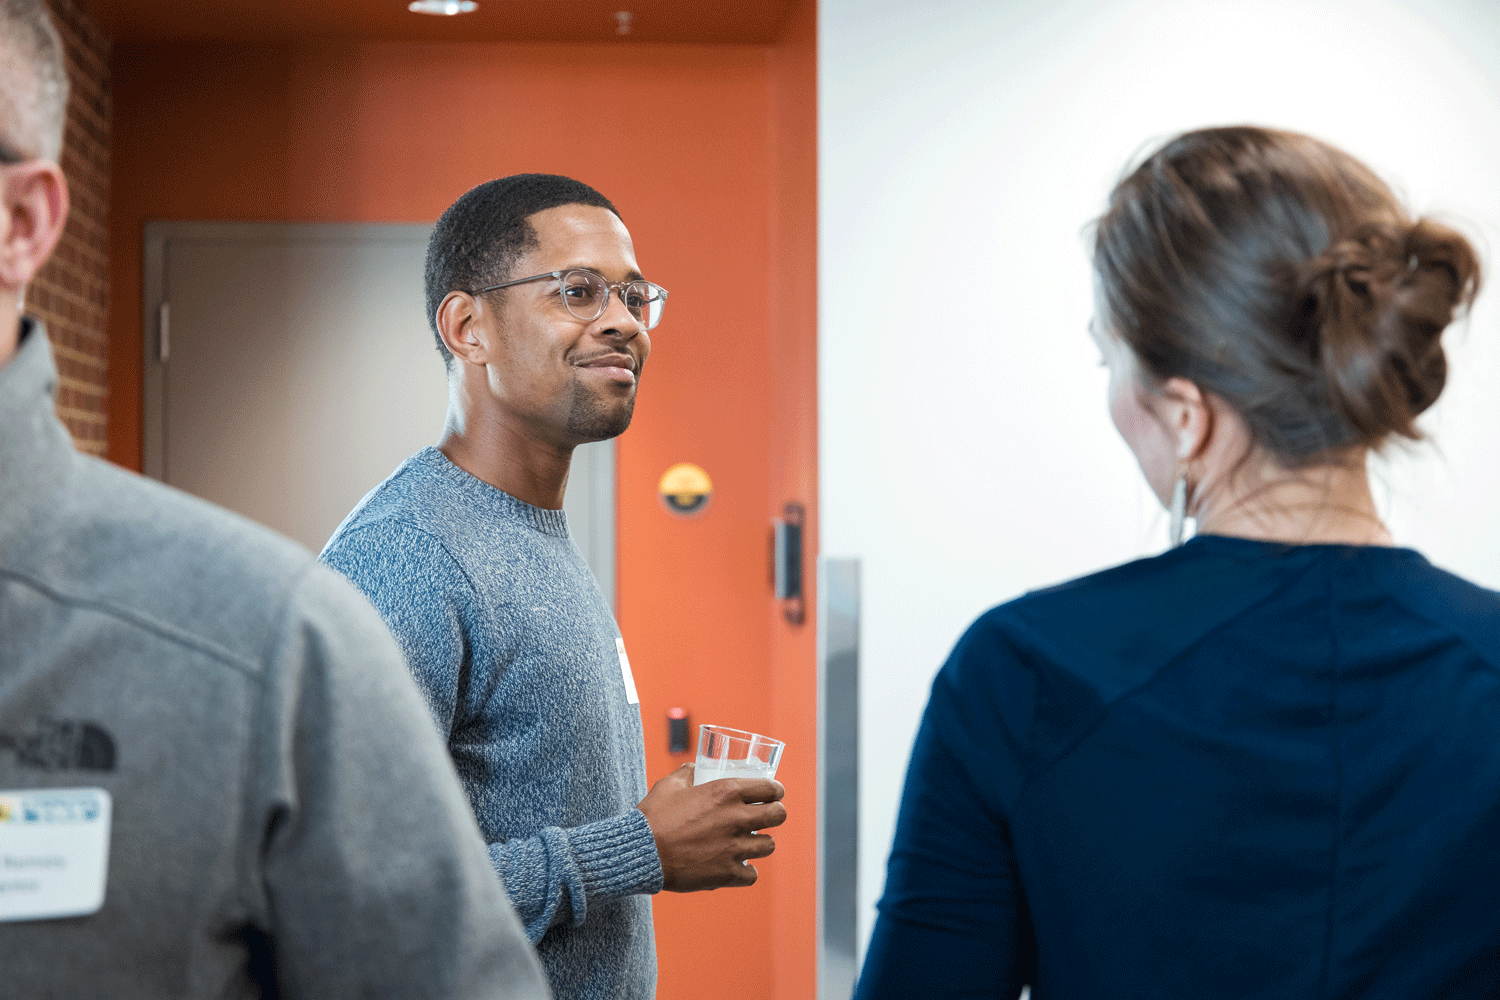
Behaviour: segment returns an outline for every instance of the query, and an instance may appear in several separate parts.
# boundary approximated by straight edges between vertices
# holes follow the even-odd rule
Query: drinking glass
[[[774,778],[784,747],[784,742],[763,735],[722,726],[705,724],[700,726],[699,743],[694,776],[695,785],[722,778],[736,777],[753,778]]]

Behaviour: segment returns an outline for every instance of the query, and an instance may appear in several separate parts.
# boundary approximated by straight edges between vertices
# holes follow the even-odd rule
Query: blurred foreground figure
[[[1414,419],[1438,397],[1447,373],[1439,335],[1479,286],[1477,257],[1458,233],[1406,215],[1385,185],[1352,157],[1306,136],[1242,127],[1191,132],[1170,141],[1117,186],[1095,233],[1096,339],[1111,371],[1109,411],[1179,533],[1183,516],[1197,516],[1198,536],[1173,550],[1026,596],[988,612],[969,629],[936,679],[912,757],[879,915],[857,997],[1013,997],[1029,982],[1038,997],[1497,997],[1500,985],[1500,598],[1394,546],[1371,501],[1365,457],[1392,437],[1419,438]]]
[[[44,329],[18,314],[20,294],[60,238],[68,202],[58,163],[66,89],[61,49],[40,0],[3,0],[0,4],[0,318],[0,615],[0,994],[9,997],[260,997],[545,998],[537,963],[491,869],[462,791],[393,641],[372,609],[343,580],[293,545],[223,511],[75,452],[53,409],[57,375]]]

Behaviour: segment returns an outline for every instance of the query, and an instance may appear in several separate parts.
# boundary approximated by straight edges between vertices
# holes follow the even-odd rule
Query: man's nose
[[[624,300],[625,288],[609,289],[606,310],[596,322],[602,326],[601,333],[605,335],[611,335],[627,341],[645,333],[645,328],[643,320],[635,316],[626,305]]]

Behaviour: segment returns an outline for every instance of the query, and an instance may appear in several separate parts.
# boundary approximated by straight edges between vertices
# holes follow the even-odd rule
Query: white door
[[[147,327],[145,464],[147,474],[263,523],[316,552],[359,499],[413,452],[438,439],[446,409],[447,389],[441,360],[425,318],[422,275],[428,225],[151,223],[146,232],[146,321]],[[612,442],[577,451],[566,505],[571,529],[611,602],[614,596],[614,484]]]

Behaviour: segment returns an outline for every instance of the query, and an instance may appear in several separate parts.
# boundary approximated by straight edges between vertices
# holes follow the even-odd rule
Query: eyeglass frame
[[[629,312],[630,306],[625,300],[623,292],[625,287],[639,282],[647,285],[659,292],[663,304],[670,295],[666,289],[641,277],[622,282],[610,282],[602,275],[587,268],[569,268],[539,274],[509,281],[479,289],[468,294],[479,295],[517,285],[545,279],[555,279],[561,281],[564,275],[576,272],[589,274],[605,282],[607,289],[606,294],[601,300],[601,305],[596,315],[585,322],[592,322],[600,318],[608,309],[611,298],[617,295],[624,306]],[[564,293],[566,286],[561,284],[558,291],[559,296],[570,315],[581,319],[568,304]],[[654,325],[646,330],[654,329]]]

